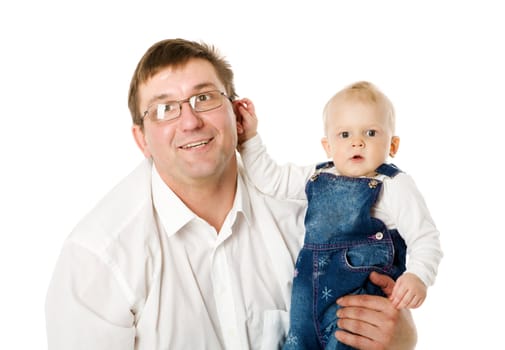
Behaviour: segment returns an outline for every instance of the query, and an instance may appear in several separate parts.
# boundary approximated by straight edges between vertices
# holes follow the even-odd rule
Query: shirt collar
[[[233,206],[233,210],[234,210],[238,213],[242,213],[244,216],[248,224],[251,225],[252,214],[251,207],[251,202],[248,189],[243,179],[241,174],[239,172],[237,183],[237,189]]]
[[[152,170],[152,188],[153,204],[167,235],[171,236],[178,232],[183,227],[191,221],[199,218],[196,214],[191,211],[165,183],[161,178],[156,168],[153,163]],[[250,226],[252,216],[250,199],[247,187],[239,173],[237,184],[237,189],[233,205],[226,219],[231,227],[236,220],[237,213],[242,213]]]
[[[177,196],[165,183],[161,178],[154,164],[152,165],[152,188],[153,204],[155,209],[167,235],[171,236],[192,220],[198,217],[177,197]]]

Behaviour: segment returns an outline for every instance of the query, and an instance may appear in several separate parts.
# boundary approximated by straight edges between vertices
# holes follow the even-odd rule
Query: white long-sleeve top
[[[428,209],[424,199],[411,176],[403,172],[392,178],[382,175],[376,177],[383,182],[381,194],[373,208],[371,215],[383,221],[389,229],[397,229],[407,245],[407,271],[416,274],[428,287],[434,283],[440,261],[443,255],[441,248],[438,231]],[[299,166],[292,164],[278,165],[268,154],[260,136],[258,135],[241,145],[240,152],[247,175],[260,191],[281,200],[306,199],[305,188],[306,183],[315,170],[315,165],[305,166]],[[336,168],[326,170],[336,174]]]
[[[162,180],[150,161],[145,160],[104,198],[75,228],[64,244],[49,287],[46,300],[46,313],[48,344],[48,350],[90,350],[243,349],[276,349],[286,334],[294,261],[303,241],[303,221],[306,204],[303,200],[281,201],[262,194],[246,180],[240,168],[234,204],[218,234],[213,227],[190,211]]]

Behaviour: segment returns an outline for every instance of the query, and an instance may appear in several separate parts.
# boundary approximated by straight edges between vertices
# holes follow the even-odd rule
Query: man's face
[[[226,171],[236,171],[236,158],[235,151],[237,143],[236,121],[232,103],[224,97],[221,107],[205,112],[194,112],[189,103],[182,103],[180,117],[167,121],[154,121],[146,116],[144,120],[144,131],[138,126],[133,127],[134,136],[138,145],[146,157],[152,158],[155,165],[162,178],[169,186],[194,185],[207,181],[220,180]],[[219,79],[213,67],[208,61],[201,59],[192,59],[186,64],[177,68],[168,67],[161,70],[139,87],[139,103],[143,111],[153,104],[182,100],[196,94],[212,90],[217,90],[225,92],[223,84]]]

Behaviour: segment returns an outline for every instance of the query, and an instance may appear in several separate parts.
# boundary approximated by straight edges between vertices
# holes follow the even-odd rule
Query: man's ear
[[[244,133],[243,120],[242,116],[237,113],[235,113],[236,120],[236,124],[237,134],[240,135]]]
[[[390,150],[389,155],[393,158],[396,154],[399,148],[400,142],[400,138],[397,136],[393,136],[391,139]]]
[[[241,103],[241,101],[239,100],[235,100],[232,102],[234,115],[235,115],[236,123],[237,134],[240,135],[244,133],[243,118],[242,114],[240,113],[238,109]]]
[[[147,143],[143,129],[138,125],[134,125],[132,128],[132,133],[135,141],[137,145],[146,158],[151,158],[151,154]]]
[[[331,151],[331,147],[329,143],[328,139],[325,135],[323,138],[322,136],[321,143],[322,145],[324,150],[325,150],[327,157],[330,158],[332,157]]]

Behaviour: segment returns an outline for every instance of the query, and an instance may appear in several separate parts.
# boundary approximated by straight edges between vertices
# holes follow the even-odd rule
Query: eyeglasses
[[[224,93],[218,90],[209,91],[203,92],[193,95],[186,99],[177,101],[170,101],[163,103],[154,104],[148,107],[146,111],[143,113],[142,118],[148,117],[153,121],[166,121],[175,119],[179,117],[181,113],[182,104],[188,102],[194,112],[203,112],[212,110],[218,108],[223,104],[223,96],[231,101],[233,100]]]

